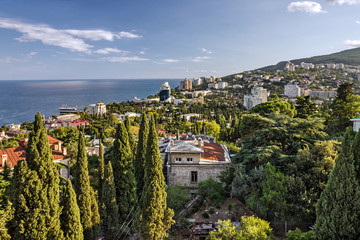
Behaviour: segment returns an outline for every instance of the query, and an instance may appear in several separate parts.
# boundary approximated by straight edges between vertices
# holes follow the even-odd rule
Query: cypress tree
[[[30,171],[23,176],[17,176],[21,179],[25,181],[24,185],[31,185],[26,182],[30,174],[38,186],[30,193],[28,192],[30,188],[35,188],[34,186],[24,186],[21,184],[14,186],[18,195],[22,195],[24,198],[20,204],[22,204],[28,208],[26,212],[29,213],[29,217],[39,214],[43,220],[42,233],[47,239],[63,239],[63,233],[61,229],[60,218],[61,211],[59,193],[60,195],[59,182],[59,176],[53,161],[52,153],[49,144],[48,136],[44,127],[40,113],[35,116],[34,126],[33,130],[30,134],[27,148],[26,149],[26,165],[22,166]],[[17,173],[20,174],[24,174],[23,169]],[[29,224],[28,228],[36,228]],[[14,204],[14,208],[20,207]],[[34,201],[39,201],[39,203],[33,202]],[[20,211],[16,213],[22,214]],[[24,221],[23,224],[27,224]]]
[[[100,230],[100,219],[99,208],[95,193],[94,189],[91,186],[90,188],[91,206],[91,214],[92,230],[93,238],[96,238]]]
[[[67,182],[67,186],[64,193],[63,204],[62,202],[63,209],[61,217],[62,227],[64,234],[65,239],[79,240],[83,240],[84,239],[83,232],[83,228],[80,219],[80,211],[77,203],[76,196],[75,192],[73,188],[70,180],[68,178]]]
[[[165,180],[162,169],[162,161],[159,150],[158,142],[158,138],[156,130],[154,116],[150,122],[149,134],[147,148],[145,167],[145,183],[143,192],[141,198],[141,205],[139,223],[140,221],[140,233],[143,238],[149,240],[160,240],[167,236],[166,232],[174,222],[172,218],[174,214],[173,210],[168,208],[166,203]]]
[[[78,148],[78,152],[76,164],[76,169],[75,188],[77,195],[77,200],[80,211],[80,215],[81,223],[83,227],[85,239],[93,239],[95,234],[93,230],[96,224],[99,223],[95,222],[93,216],[97,214],[92,212],[95,210],[93,204],[96,200],[92,195],[93,190],[90,184],[88,172],[88,164],[85,145],[84,133],[81,130],[79,136]]]
[[[98,172],[99,176],[98,182],[99,180],[99,190],[98,188],[99,197],[100,201],[102,198],[101,196],[102,192],[102,188],[104,180],[104,158],[103,145],[100,139],[99,150],[98,167]]]
[[[127,131],[125,127],[124,123],[119,123],[117,128],[112,156],[112,164],[114,167],[114,173],[116,189],[116,195],[117,203],[119,207],[119,211],[120,221],[124,221],[134,205],[135,205],[137,201],[136,192],[136,181],[134,173],[132,153],[130,148]]]
[[[106,239],[112,239],[117,230],[119,226],[119,210],[118,206],[116,202],[116,192],[112,166],[110,161],[106,166],[105,173],[105,178],[103,186],[102,201],[102,221],[105,235]]]
[[[360,215],[360,193],[359,182],[357,181],[354,166],[354,158],[351,150],[349,133],[347,133],[342,144],[342,149],[336,162],[334,167],[330,173],[328,182],[317,203],[316,210],[316,214],[317,216],[314,228],[317,239],[359,239],[360,235],[360,225],[358,220]]]
[[[48,218],[45,215],[44,207],[46,206],[46,193],[43,189],[43,185],[36,172],[28,167],[28,163],[23,161],[18,163],[15,167],[13,181],[13,186],[15,186],[12,195],[12,199],[14,210],[14,216],[10,223],[10,234],[13,239],[41,240],[52,239],[48,237],[49,231],[48,226],[46,222]]]
[[[129,142],[131,151],[133,152],[133,155],[137,154],[136,153],[136,144],[134,135],[131,130],[131,126],[129,117],[127,116],[126,115],[124,123],[128,133]]]
[[[360,133],[358,132],[357,132],[354,139],[353,146],[352,144],[352,149],[354,157],[354,165],[357,179],[360,180]]]
[[[139,198],[143,190],[144,182],[144,172],[146,153],[147,144],[149,129],[147,117],[145,113],[142,116],[139,133],[139,137],[137,146],[137,150],[135,159],[134,163],[135,171],[135,175],[137,183],[137,194]]]

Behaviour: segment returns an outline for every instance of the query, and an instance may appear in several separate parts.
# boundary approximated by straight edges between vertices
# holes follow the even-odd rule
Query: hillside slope
[[[313,64],[326,63],[343,63],[349,65],[360,65],[360,48],[353,48],[355,49],[350,49],[339,52],[326,55],[316,56],[308,58],[305,58],[290,60],[293,63],[298,65],[302,62],[313,63]],[[284,67],[287,61],[283,61],[276,64],[277,65],[272,65],[261,68],[257,70],[270,71],[283,70]]]

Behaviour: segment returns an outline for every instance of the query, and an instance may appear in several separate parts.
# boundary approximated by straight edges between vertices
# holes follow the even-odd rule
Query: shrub
[[[199,183],[199,194],[204,197],[208,197],[215,205],[218,205],[225,201],[225,192],[223,187],[221,183],[215,181],[211,178],[208,179]]]
[[[214,208],[210,208],[209,211],[211,214],[215,213],[215,212]]]
[[[206,212],[205,212],[201,215],[205,218],[207,219],[211,216]]]

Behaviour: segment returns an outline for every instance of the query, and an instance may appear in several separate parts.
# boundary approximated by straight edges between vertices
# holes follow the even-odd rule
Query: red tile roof
[[[0,161],[1,159],[1,155],[7,155],[7,160],[10,166],[13,167],[17,164],[17,162],[25,159],[26,157],[25,155],[26,147],[28,143],[25,139],[20,139],[16,140],[19,142],[19,147],[10,148],[0,149]],[[69,154],[65,155],[60,151],[58,151],[52,150],[53,160],[58,160],[72,157]],[[50,146],[51,145],[56,144],[59,142],[63,142],[59,140],[50,136],[48,136]],[[0,167],[1,170],[3,167],[1,162]]]
[[[208,160],[221,161],[226,161],[225,156],[224,157],[225,152],[223,148],[220,144],[216,143],[208,143],[204,142],[204,144],[203,148],[204,152],[201,154],[201,158],[204,159]]]

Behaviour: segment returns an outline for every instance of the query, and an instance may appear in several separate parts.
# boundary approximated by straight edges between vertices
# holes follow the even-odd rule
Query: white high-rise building
[[[252,89],[251,94],[247,95],[244,95],[244,106],[249,110],[260,103],[267,102],[267,98],[269,94],[268,94],[267,90],[261,87],[257,87]]]
[[[106,109],[106,105],[104,103],[100,102],[99,102],[95,104],[91,104],[88,106],[88,110],[86,112],[90,114],[97,114],[99,115],[106,114],[107,110]]]
[[[295,71],[295,64],[294,64],[289,61],[288,61],[285,66],[284,69],[284,70],[291,71]]]
[[[226,82],[218,82],[218,89],[224,89],[228,87],[228,83]]]
[[[284,95],[288,97],[296,97],[301,95],[301,89],[297,84],[293,83],[290,83],[284,86]]]
[[[201,78],[196,78],[198,79],[194,79],[193,82],[193,86],[198,86],[202,84],[203,83],[203,79]]]

